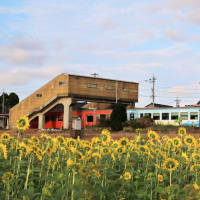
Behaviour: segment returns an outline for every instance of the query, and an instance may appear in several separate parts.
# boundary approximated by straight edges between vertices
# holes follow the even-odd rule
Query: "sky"
[[[97,73],[100,77],[120,80],[131,81],[139,83],[139,98],[136,106],[140,107],[152,103],[151,94],[152,83],[148,81],[153,75],[156,77],[155,88],[155,102],[175,106],[175,99],[178,98],[181,105],[196,104],[200,99],[200,5],[199,0],[77,0],[0,0],[0,94],[4,91],[8,93],[12,92],[16,92],[19,96],[21,100],[28,96],[33,92],[58,75],[64,73],[83,75],[91,76],[92,73]]]

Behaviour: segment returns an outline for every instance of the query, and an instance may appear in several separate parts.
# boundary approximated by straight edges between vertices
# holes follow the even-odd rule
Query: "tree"
[[[115,131],[119,131],[123,129],[123,122],[125,122],[127,120],[126,105],[120,104],[122,103],[117,103],[116,105],[115,103],[113,110],[111,114],[111,129]]]
[[[13,107],[14,106],[19,103],[19,99],[18,95],[13,92],[8,95],[7,93],[3,93],[0,97],[0,113],[9,113],[9,109]],[[3,108],[3,98],[4,100],[4,111]]]

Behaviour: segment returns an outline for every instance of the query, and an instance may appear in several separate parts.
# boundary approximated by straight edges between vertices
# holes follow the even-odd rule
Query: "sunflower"
[[[11,182],[13,180],[14,176],[12,172],[7,172],[3,174],[2,179],[3,183],[7,184]]]
[[[74,161],[70,159],[68,159],[67,162],[67,167],[71,167],[75,165]]]
[[[20,130],[24,131],[24,130],[28,129],[30,125],[29,126],[29,121],[28,117],[24,116],[22,117],[18,120],[17,119],[16,126],[18,130]]]
[[[150,130],[149,129],[147,134],[149,138],[149,139],[154,140],[158,140],[159,139],[159,135],[154,131]]]
[[[33,143],[38,145],[40,141],[38,137],[34,136],[32,136],[31,139],[33,142]]]
[[[79,168],[79,172],[82,176],[86,176],[87,175],[89,171],[87,170],[89,169],[84,166],[82,166]]]
[[[119,177],[122,178],[127,181],[131,179],[131,177],[132,177],[130,172],[126,172],[122,175],[124,176]]]
[[[116,148],[115,151],[117,155],[121,155],[121,154],[125,153],[125,148],[120,146]]]
[[[110,135],[110,131],[107,129],[103,129],[101,133],[101,134],[105,134]]]
[[[3,133],[1,136],[1,140],[7,142],[9,141],[11,137],[10,136],[8,133]]]
[[[128,138],[122,137],[119,141],[119,146],[125,147],[126,146],[130,143],[129,142]]]
[[[91,156],[93,156],[91,157],[98,160],[101,159],[101,155],[97,152],[93,152]]]
[[[57,136],[56,139],[59,144],[63,144],[65,140],[64,137],[60,136]]]
[[[189,160],[187,154],[183,152],[182,153],[181,157],[184,158],[186,163],[188,163]]]
[[[163,182],[163,176],[159,174],[158,175],[157,177],[159,182]]]
[[[178,135],[180,135],[182,137],[186,135],[186,128],[182,127],[181,126],[178,130]]]
[[[19,145],[20,152],[21,150],[24,154],[26,156],[31,152],[31,148],[28,146],[23,142],[22,141]]]
[[[2,144],[0,144],[0,150],[2,151],[4,159],[7,159],[7,150],[6,145]]]
[[[178,166],[179,165],[178,161],[172,158],[168,158],[168,159],[164,161],[163,165],[163,169],[170,171],[174,171]]]
[[[187,144],[189,146],[195,145],[196,141],[194,137],[190,135],[188,135],[184,137],[184,141],[186,145]]]
[[[111,140],[111,137],[109,132],[103,131],[102,132],[100,136],[101,137],[101,141],[105,144],[109,144]]]
[[[93,147],[94,146],[99,144],[100,145],[101,144],[101,140],[97,137],[93,137],[91,141]]]
[[[106,147],[103,147],[101,150],[101,154],[104,155],[109,155],[111,152],[110,148]]]
[[[182,144],[181,140],[179,139],[181,138],[176,137],[172,139],[172,142],[173,146],[178,147],[180,147]]]
[[[193,172],[198,172],[199,174],[200,170],[200,164],[195,164],[190,167],[190,171],[192,172],[195,171]]]
[[[192,155],[192,159],[196,162],[200,162],[200,154],[198,153],[193,153]]]

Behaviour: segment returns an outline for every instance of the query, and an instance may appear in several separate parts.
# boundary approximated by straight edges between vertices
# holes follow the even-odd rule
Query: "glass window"
[[[98,85],[96,84],[88,84],[88,88],[98,88]]]
[[[60,81],[59,84],[59,86],[66,85],[66,82]]]
[[[162,120],[169,120],[169,113],[162,113]]]
[[[180,114],[180,118],[183,120],[188,120],[188,112],[181,112]]]
[[[106,115],[104,114],[100,114],[100,120],[105,120],[106,119]]]
[[[145,117],[147,117],[151,118],[151,113],[145,113]]]
[[[128,88],[123,88],[124,93],[125,92],[129,92],[131,90]]]
[[[179,112],[172,112],[171,115],[171,120],[178,120],[178,116],[179,118],[178,113]]]
[[[193,120],[198,120],[198,112],[191,112],[190,115],[190,119]]]
[[[160,120],[160,113],[153,113],[153,120]]]
[[[107,86],[106,90],[107,89],[108,90],[112,90],[116,89],[112,86]]]
[[[134,119],[134,113],[130,113],[130,120]]]
[[[93,122],[93,116],[91,115],[89,116],[87,116],[87,122]]]
[[[141,119],[144,115],[142,112],[140,115],[140,117]]]
[[[62,115],[58,115],[58,121],[63,121],[63,116]]]
[[[42,98],[42,94],[36,94],[36,97],[40,98],[41,96]]]

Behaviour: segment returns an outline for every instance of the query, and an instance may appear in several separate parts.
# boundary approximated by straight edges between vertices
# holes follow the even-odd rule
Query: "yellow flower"
[[[128,145],[129,143],[129,142],[128,138],[122,137],[119,141],[119,145],[124,147]]]
[[[10,172],[7,172],[3,174],[2,179],[3,183],[7,184],[13,180],[14,175]]]
[[[106,147],[103,147],[101,150],[101,154],[104,155],[109,155],[111,152],[110,148]]]
[[[64,137],[60,136],[57,136],[56,139],[59,144],[63,144],[65,140]]]
[[[171,171],[175,170],[178,166],[179,165],[178,161],[172,158],[168,158],[168,159],[164,161],[163,165],[163,169],[170,171]]]
[[[185,154],[187,153],[182,152],[182,155],[181,155],[185,160],[185,161],[187,164],[189,160],[187,155]]]
[[[180,135],[182,137],[186,135],[186,128],[182,127],[181,126],[178,130],[178,135]]]
[[[200,188],[198,184],[196,183],[194,184],[193,185],[193,186],[195,190],[199,190]]]
[[[192,159],[197,162],[199,162],[200,160],[200,154],[198,153],[193,153],[192,155]]]
[[[120,146],[116,148],[115,151],[117,155],[121,155],[121,154],[125,153],[125,148]]]
[[[110,131],[107,129],[103,129],[101,133],[101,134],[105,134],[110,135]]]
[[[101,155],[97,152],[93,152],[92,154],[92,158],[97,159],[101,159]]]
[[[130,172],[126,172],[123,174],[124,175],[120,177],[127,181],[131,179],[131,177],[132,177]]]
[[[188,136],[185,136],[184,140],[185,144],[187,144],[189,146],[195,145],[196,141],[194,137],[190,135],[186,135]]]
[[[7,150],[6,145],[2,144],[0,144],[0,150],[2,151],[4,159],[7,159]]]
[[[71,167],[75,164],[73,160],[69,159],[67,161],[67,166],[70,167]]]
[[[200,171],[200,164],[195,164],[190,167],[190,171],[194,171],[199,173]]]
[[[172,144],[176,147],[180,147],[182,144],[181,140],[179,139],[181,138],[176,137],[172,139]]]
[[[163,176],[159,174],[158,173],[158,177],[157,177],[159,182],[163,182]]]
[[[157,140],[159,139],[159,135],[154,131],[150,130],[149,129],[147,134],[149,138],[149,139],[156,140]]]
[[[10,136],[9,134],[5,133],[4,132],[1,136],[1,140],[7,142],[9,141],[11,137]]]
[[[17,119],[16,126],[18,130],[23,130],[23,131],[29,128],[29,121],[28,117],[24,116],[22,117],[18,120]]]

